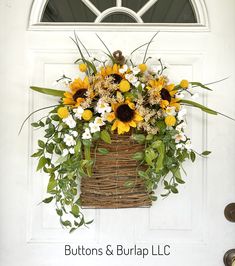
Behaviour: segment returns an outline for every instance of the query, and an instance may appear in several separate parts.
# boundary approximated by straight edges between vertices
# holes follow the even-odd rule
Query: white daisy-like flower
[[[123,74],[128,70],[128,66],[126,64],[122,66],[123,67],[119,69],[119,71],[122,75]]]
[[[176,149],[184,149],[184,147],[182,143],[180,143],[176,145]]]
[[[92,122],[90,123],[89,124],[91,134],[92,133],[94,133],[100,131],[100,126]]]
[[[185,150],[186,148],[189,152],[192,148],[192,144],[190,140],[187,140],[185,144],[184,143]]]
[[[186,141],[186,137],[183,132],[181,132],[172,137],[174,138],[176,143],[178,143],[182,141]]]
[[[84,111],[84,109],[80,106],[78,107],[77,108],[73,110],[75,114],[73,115],[80,120],[82,119],[82,115]]]
[[[75,128],[76,126],[76,122],[73,118],[72,115],[67,116],[69,117],[63,119],[63,121],[67,126],[68,124],[69,128]]]
[[[76,131],[72,131],[70,132],[72,136],[76,138],[78,136],[78,132]]]
[[[138,80],[138,79],[135,75],[131,74],[126,74],[125,77],[133,86],[138,87],[138,86],[140,83]]]
[[[89,128],[86,128],[84,133],[82,135],[82,139],[91,139],[92,138]]]
[[[133,74],[136,75],[140,72],[140,69],[137,67],[132,67],[130,68]]]
[[[180,123],[180,124],[176,126],[176,130],[180,132],[183,130],[187,127],[187,124],[184,122]]]
[[[167,107],[166,110],[166,114],[168,115],[175,116],[176,114],[176,110],[175,112],[176,108],[174,107]]]
[[[94,125],[95,124],[99,126],[101,126],[105,125],[103,117],[96,117],[94,121]]]
[[[150,66],[149,71],[151,73],[158,73],[158,67],[156,66]]]
[[[64,156],[68,155],[69,152],[68,149],[64,149],[62,152],[62,156]]]
[[[187,113],[187,109],[183,108],[178,112],[177,118],[179,119],[177,120],[184,120],[184,118]]]
[[[69,151],[70,154],[74,154],[75,152],[74,148],[70,148]]]
[[[65,133],[64,138],[63,140],[68,147],[76,145],[76,141],[74,140],[73,136],[69,135],[70,134],[66,134]]]
[[[107,112],[108,113],[110,113],[112,109],[111,110],[111,106],[107,103],[105,103],[101,98],[97,103],[96,110],[98,113],[103,114]]]

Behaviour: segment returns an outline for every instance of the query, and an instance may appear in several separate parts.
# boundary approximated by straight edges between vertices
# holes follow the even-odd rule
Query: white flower
[[[104,121],[102,117],[96,117],[94,121],[94,125],[95,124],[99,126],[101,126],[105,125]]]
[[[156,66],[152,66],[149,68],[149,72],[156,73],[158,72],[158,67]]]
[[[187,124],[184,122],[180,123],[180,124],[176,126],[176,130],[180,132],[181,131],[187,127]]]
[[[80,105],[79,107],[73,110],[75,114],[73,115],[80,120],[81,120],[83,112],[84,112],[84,110]]]
[[[98,113],[102,114],[106,113],[104,112],[110,113],[112,109],[111,110],[111,106],[107,103],[105,103],[101,98],[97,103],[96,110]]]
[[[76,142],[73,137],[74,136],[68,135],[70,134],[65,134],[64,137],[64,141],[66,145],[70,147],[70,146],[74,146],[76,143]]]
[[[128,67],[125,63],[125,66],[124,64],[120,70],[119,68],[119,72],[122,74],[124,74],[128,69]]]
[[[133,74],[136,75],[140,72],[140,69],[137,67],[132,67],[130,68]]]
[[[168,115],[175,116],[176,115],[176,111],[174,110],[177,108],[173,107],[167,107],[166,110],[166,114]]]
[[[76,126],[76,122],[75,121],[71,115],[67,116],[69,117],[63,119],[63,122],[69,126],[69,128],[75,128]]]
[[[125,77],[130,83],[136,87],[139,87],[137,86],[141,83],[138,81],[138,78],[132,74],[126,74]]]
[[[70,148],[69,151],[70,154],[74,154],[75,152],[74,148]]]
[[[177,116],[178,120],[183,120],[185,115],[187,114],[187,110],[184,108],[182,108],[178,113],[178,114]]]
[[[92,137],[90,133],[90,132],[89,128],[86,128],[84,133],[82,135],[82,139],[91,139]]]
[[[187,140],[185,144],[184,143],[185,150],[186,148],[189,152],[192,148],[192,145],[190,140]]]
[[[72,131],[70,132],[72,136],[73,135],[75,137],[79,136],[78,135],[78,132],[76,131]]]
[[[174,138],[176,143],[178,143],[182,141],[186,141],[186,137],[183,132],[181,132],[172,137]]]
[[[69,151],[66,149],[64,149],[62,153],[62,156],[64,156],[68,155]]]
[[[90,123],[89,124],[91,134],[92,133],[94,133],[100,131],[100,126],[92,122]]]
[[[184,147],[182,143],[180,143],[176,145],[176,149],[184,149]]]

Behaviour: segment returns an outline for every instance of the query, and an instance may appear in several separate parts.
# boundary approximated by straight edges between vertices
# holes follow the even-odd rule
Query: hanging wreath
[[[35,128],[40,128],[45,131],[44,139],[38,140],[38,150],[31,156],[38,159],[37,171],[42,170],[50,176],[46,192],[51,195],[44,199],[44,203],[54,202],[62,225],[72,231],[82,226],[86,226],[92,222],[86,220],[82,212],[82,207],[101,208],[115,208],[148,207],[157,199],[156,189],[161,181],[164,185],[165,193],[161,196],[165,197],[172,193],[178,193],[178,185],[185,183],[182,176],[183,168],[183,163],[187,160],[195,161],[197,154],[203,157],[208,155],[210,151],[205,151],[200,154],[193,150],[190,138],[185,134],[187,110],[188,105],[217,116],[217,112],[192,100],[195,96],[193,92],[198,88],[210,91],[211,89],[201,83],[184,80],[175,85],[165,73],[167,68],[160,59],[152,65],[148,64],[147,52],[149,46],[156,34],[148,43],[143,59],[137,63],[132,62],[131,57],[140,47],[134,50],[129,57],[125,57],[121,51],[111,52],[100,38],[107,50],[107,57],[104,61],[92,57],[75,33],[74,41],[81,56],[76,62],[84,75],[73,80],[65,76],[58,81],[66,86],[66,91],[34,87],[30,87],[35,91],[59,97],[58,103],[54,106],[40,109],[51,108],[47,116],[31,124]]]

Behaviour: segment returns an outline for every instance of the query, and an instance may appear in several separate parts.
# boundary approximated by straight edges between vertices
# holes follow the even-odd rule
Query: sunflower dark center
[[[116,74],[111,74],[108,76],[113,78],[112,82],[116,84],[119,84],[121,82],[122,78],[120,75]]]
[[[75,101],[79,98],[86,98],[86,95],[87,89],[83,88],[79,89],[73,96],[73,100]]]
[[[169,92],[169,91],[164,88],[163,88],[160,93],[161,95],[161,97],[163,100],[167,100],[169,103],[171,100],[171,96]]]
[[[123,104],[119,106],[116,111],[116,115],[119,120],[123,122],[128,122],[132,120],[134,116],[134,110],[131,109],[128,105],[129,104]]]

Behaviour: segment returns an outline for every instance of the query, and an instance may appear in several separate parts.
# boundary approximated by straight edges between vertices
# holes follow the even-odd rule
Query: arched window
[[[203,26],[207,25],[206,10],[203,0],[104,0],[40,0],[35,0],[33,6],[30,20],[32,25],[52,25],[56,24],[71,25],[99,25],[103,26],[124,25],[133,25],[131,26],[142,25],[150,26],[159,25],[182,25]],[[35,14],[37,9],[39,14]]]

